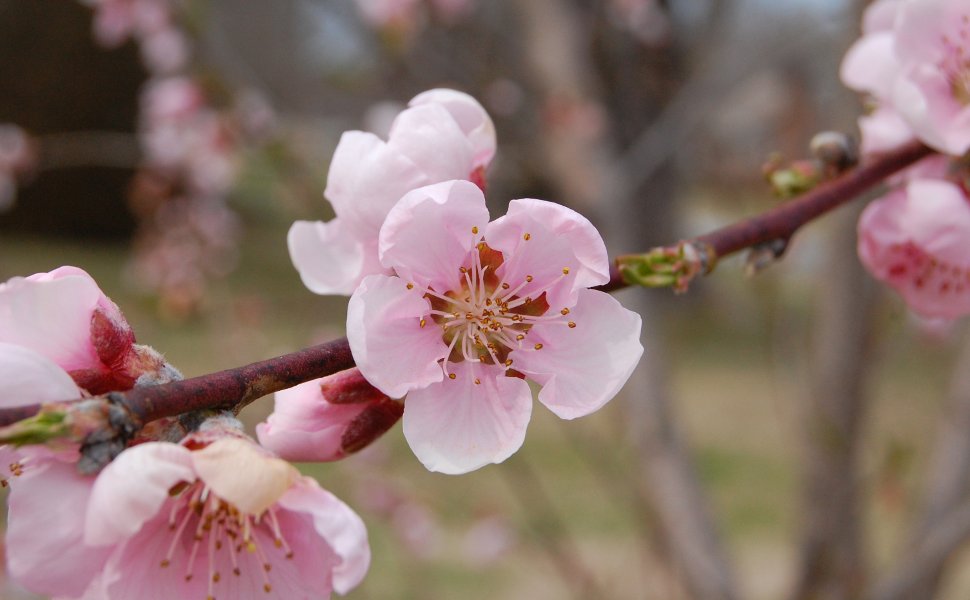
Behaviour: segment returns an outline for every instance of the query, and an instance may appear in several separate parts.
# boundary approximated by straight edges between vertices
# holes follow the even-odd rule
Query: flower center
[[[970,15],[963,15],[961,19],[961,27],[956,41],[945,35],[941,38],[945,49],[945,54],[940,67],[950,85],[952,95],[958,102],[965,106],[970,105],[970,56],[968,56],[968,48],[970,48]]]
[[[269,552],[280,553],[287,559],[292,559],[294,554],[282,533],[276,514],[276,507],[272,507],[258,515],[248,514],[217,496],[202,481],[196,481],[172,492],[177,497],[171,507],[167,526],[173,535],[166,556],[160,563],[161,568],[169,567],[177,550],[183,547],[181,543],[185,536],[191,536],[190,548],[184,577],[187,582],[195,576],[195,562],[203,552],[208,565],[207,571],[208,591],[206,600],[215,600],[215,590],[223,575],[217,568],[217,558],[220,552],[228,554],[233,576],[241,576],[243,567],[249,562],[240,556],[243,551],[255,555],[261,565],[260,572],[265,593],[270,593],[272,588],[268,575],[272,567]]]
[[[456,379],[456,373],[449,373],[449,363],[468,361],[503,366],[509,375],[522,376],[512,368],[513,361],[508,357],[512,350],[540,351],[543,343],[530,343],[526,341],[532,327],[539,323],[558,323],[575,329],[576,323],[568,319],[569,307],[551,313],[546,294],[570,273],[570,267],[563,267],[560,275],[536,287],[533,275],[525,275],[519,281],[497,276],[497,271],[504,261],[503,253],[491,248],[480,239],[460,268],[461,282],[459,288],[442,293],[430,288],[423,290],[431,305],[430,317],[442,330],[442,339],[448,346],[448,353],[442,364],[445,375],[452,379]],[[427,326],[428,320],[422,317],[420,327]],[[523,239],[527,243],[532,236],[525,232]],[[408,288],[413,290],[414,284],[409,283]],[[477,228],[473,228],[472,233],[477,234]]]

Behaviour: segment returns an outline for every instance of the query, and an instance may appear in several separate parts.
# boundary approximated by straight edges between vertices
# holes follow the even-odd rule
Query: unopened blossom
[[[181,377],[160,355],[149,347],[136,344],[134,334],[118,307],[100,289],[91,276],[78,267],[64,266],[47,273],[39,273],[25,278],[15,277],[0,285],[0,341],[29,348],[48,358],[71,375],[78,385],[93,394],[129,389],[138,383],[147,384]]]
[[[532,409],[532,396],[526,377],[542,386],[537,399],[560,417],[570,419],[589,414],[608,402],[626,381],[641,356],[639,316],[627,310],[607,293],[586,289],[609,281],[609,265],[604,243],[595,228],[581,215],[554,203],[529,199],[511,201],[507,215],[490,222],[482,191],[469,181],[449,181],[408,192],[391,210],[380,232],[380,261],[393,275],[372,275],[363,280],[348,306],[347,334],[356,364],[367,380],[390,397],[406,397],[403,420],[404,433],[413,451],[429,470],[460,474],[507,458],[521,446]]]
[[[863,263],[873,276],[895,289],[911,309],[923,316],[951,319],[970,314],[970,200],[960,186],[942,179],[914,179],[867,206],[859,222],[858,252]]]
[[[260,444],[288,461],[333,461],[364,448],[397,422],[402,414],[403,406],[399,402],[392,400],[368,383],[356,368],[305,383],[276,393],[274,411],[265,422],[257,425],[256,430]]]
[[[102,573],[87,592],[89,598],[164,600],[176,598],[291,599],[329,598],[333,590],[344,594],[359,583],[369,567],[370,553],[364,524],[349,507],[286,462],[275,457],[248,439],[229,435],[194,450],[184,445],[152,441],[127,449],[98,475],[86,508],[84,544],[91,549],[109,549]]]
[[[370,274],[391,272],[380,264],[377,244],[379,231],[389,211],[405,193],[422,186],[453,179],[466,179],[484,185],[484,173],[495,152],[495,132],[491,120],[480,104],[468,95],[453,90],[435,89],[421,94],[411,100],[409,107],[396,117],[386,142],[372,134],[360,131],[345,132],[336,149],[330,167],[325,195],[332,205],[337,218],[327,222],[297,221],[287,235],[290,255],[304,283],[311,291],[321,294],[351,294],[363,278]]]

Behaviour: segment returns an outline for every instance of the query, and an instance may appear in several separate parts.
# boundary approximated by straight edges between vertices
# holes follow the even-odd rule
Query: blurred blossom
[[[420,0],[357,0],[356,4],[364,21],[373,27],[382,28],[392,26],[409,24],[413,19]]]
[[[648,46],[659,46],[669,42],[671,31],[669,20],[664,9],[657,0],[610,0],[608,8],[614,25],[618,28],[627,30],[632,34],[642,43]]]
[[[490,110],[496,114],[505,117],[509,117],[516,113],[522,106],[525,96],[524,90],[518,83],[512,80],[504,78],[493,80],[484,91],[484,99]]]
[[[170,26],[172,21],[172,0],[83,0],[94,9],[94,38],[105,47],[116,47],[131,37],[140,38]]]
[[[276,132],[278,125],[278,119],[275,111],[265,95],[254,89],[245,89],[237,93],[235,97],[234,111],[235,117],[246,136],[250,138],[261,139],[267,138]]]
[[[142,40],[140,45],[142,58],[149,70],[156,74],[167,74],[179,71],[186,67],[190,56],[189,41],[182,32],[174,28],[166,28],[146,35]]]
[[[863,24],[863,35],[847,52],[841,68],[842,80],[852,88],[872,95],[880,112],[875,122],[870,119],[862,132],[877,135],[880,141],[863,141],[863,150],[878,150],[904,136],[899,120],[903,121],[921,141],[941,152],[957,156],[963,155],[970,147],[970,7],[965,0],[918,0],[906,1],[881,0],[868,7]]]
[[[398,538],[409,553],[415,557],[424,559],[439,553],[442,545],[442,533],[441,528],[434,514],[427,507],[416,503],[406,502],[396,507],[391,517],[391,525]]]
[[[952,319],[942,318],[924,317],[910,310],[907,314],[907,320],[910,326],[917,331],[920,336],[928,341],[939,343],[943,343],[952,339],[956,330],[956,320]]]
[[[504,557],[518,542],[516,533],[505,518],[497,515],[480,519],[465,534],[462,541],[462,555],[466,562],[471,565],[481,566],[490,564]]]
[[[970,314],[970,200],[960,186],[942,179],[913,179],[868,206],[859,221],[858,253],[863,263],[872,275],[896,290],[912,310],[924,317],[950,319]]]

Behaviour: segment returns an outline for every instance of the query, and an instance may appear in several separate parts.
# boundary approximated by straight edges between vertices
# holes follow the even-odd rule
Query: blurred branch
[[[855,251],[856,241],[855,229],[860,210],[842,214],[828,242],[824,281],[819,290],[818,307],[814,321],[813,365],[809,397],[800,406],[805,435],[804,480],[801,501],[801,539],[799,572],[792,598],[796,600],[840,600],[859,597],[865,578],[865,563],[862,539],[857,465],[866,403],[865,380],[868,365],[875,287],[857,261],[844,259]]]
[[[909,548],[937,547],[944,534],[949,528],[960,525],[959,515],[970,510],[970,506],[959,509],[961,503],[967,502],[970,491],[970,333],[968,333],[954,367],[948,405],[939,426],[936,445],[933,453],[921,511],[911,533]],[[933,598],[937,593],[948,553],[934,554],[924,549],[921,569],[913,569],[913,553],[907,549],[900,565],[886,581],[877,586],[874,598],[889,600],[902,600],[906,598]],[[960,540],[954,540],[953,545],[963,541],[970,532],[965,531]]]
[[[559,514],[550,497],[541,483],[538,474],[524,456],[518,456],[499,470],[525,512],[528,524],[565,581],[573,596],[578,600],[586,600],[590,598],[608,598],[581,560],[575,543],[569,535],[569,529],[565,521]]]

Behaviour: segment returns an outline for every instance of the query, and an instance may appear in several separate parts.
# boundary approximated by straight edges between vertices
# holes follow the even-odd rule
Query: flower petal
[[[580,290],[577,304],[571,310],[569,317],[576,325],[575,329],[554,323],[537,324],[528,332],[529,343],[542,343],[542,350],[516,350],[509,354],[516,368],[542,384],[538,399],[561,418],[570,419],[586,415],[598,409],[615,396],[635,368],[643,351],[640,341],[641,319],[639,315],[626,309],[610,295],[596,290]]]
[[[411,390],[423,387],[441,380],[443,376],[441,368],[437,362],[447,354],[447,347],[442,339],[440,329],[427,317],[427,326],[421,327],[420,322],[430,311],[428,302],[417,288],[409,290],[401,278],[373,275],[364,279],[349,301],[347,323],[347,336],[357,367],[370,383],[392,398],[400,398]]]
[[[85,525],[83,515],[88,504],[94,478],[80,475],[75,464],[50,459],[41,465],[32,462],[22,476],[18,477],[8,499],[9,514],[6,538],[8,570],[15,581],[35,593],[74,597],[81,595],[107,559],[112,548],[93,548],[82,543]]]
[[[314,529],[329,545],[342,561],[333,569],[333,588],[339,593],[344,594],[359,584],[369,568],[371,556],[365,525],[358,515],[344,503],[327,491],[322,489],[314,479],[304,477],[287,492],[279,501],[279,505],[285,509],[308,514],[312,517]]]
[[[365,275],[385,272],[378,259],[375,233],[370,240],[357,234],[339,218],[326,222],[297,221],[290,228],[287,239],[291,259],[307,288],[318,294],[330,294],[351,295]]]
[[[520,288],[518,295],[536,297],[542,290],[546,291],[548,304],[555,309],[571,306],[575,301],[576,290],[609,282],[609,262],[605,245],[597,230],[585,217],[563,206],[550,202],[530,199],[512,200],[506,215],[490,223],[486,232],[486,241],[490,247],[503,253],[505,261],[496,273],[514,288],[531,274],[533,282]],[[570,274],[563,277],[566,268]]]
[[[431,185],[411,191],[402,198],[389,213],[380,233],[379,251],[382,265],[395,269],[398,275],[423,287],[429,286],[442,293],[459,287],[461,280],[460,267],[473,246],[481,237],[476,232],[484,231],[489,219],[484,196],[477,186],[463,179]]]
[[[502,368],[465,361],[457,364],[452,363],[450,369],[456,377],[410,393],[406,399],[403,423],[405,437],[417,457],[429,470],[450,474],[459,474],[469,472],[491,463],[500,463],[517,451],[523,443],[532,408],[532,395],[528,384],[520,378],[505,376]]]
[[[164,502],[168,499],[171,488],[180,482],[191,482],[196,480],[196,474],[192,467],[191,451],[179,445],[163,442],[148,442],[125,450],[100,473],[94,485],[86,515],[84,540],[86,544],[96,546],[108,545],[121,542],[138,532],[145,523],[155,517]]]
[[[891,98],[894,79],[900,70],[900,64],[894,53],[895,37],[892,31],[882,31],[861,37],[848,50],[840,66],[840,77],[844,84],[853,90],[870,93],[880,100],[887,100]]]
[[[254,515],[261,514],[276,502],[291,486],[299,476],[299,472],[286,461],[271,455],[247,438],[228,437],[216,440],[207,446],[190,454],[197,475],[214,493],[237,507],[243,512]]]
[[[473,150],[475,167],[487,167],[495,155],[496,147],[496,137],[494,125],[488,114],[478,101],[469,95],[452,89],[439,88],[426,91],[414,97],[408,104],[412,107],[432,103],[441,105],[450,113],[470,142]]]
[[[103,295],[95,282],[86,274],[72,274],[55,278],[52,274],[40,274],[27,278],[14,278],[0,285],[0,341],[28,347],[52,360],[66,371],[102,367],[90,338],[91,317]]]
[[[431,182],[418,166],[398,149],[389,145],[373,134],[357,131],[350,131],[343,134],[334,153],[328,175],[325,196],[331,202],[338,217],[361,234],[367,233],[376,236],[388,211],[407,191]]]
[[[0,379],[3,383],[3,389],[0,393],[0,407],[6,408],[48,402],[62,401],[80,398],[82,393],[68,374],[60,367],[46,357],[26,347],[0,342]]]
[[[456,179],[467,179],[474,168],[473,163],[473,151],[471,143],[459,125],[445,107],[437,104],[425,104],[404,110],[395,119],[389,132],[388,145],[414,163],[427,178],[421,185]]]

